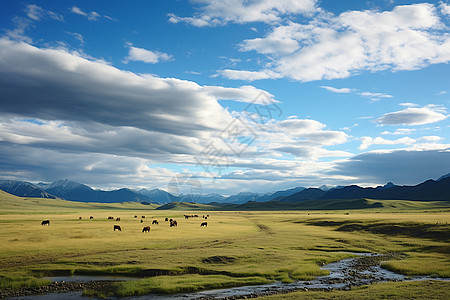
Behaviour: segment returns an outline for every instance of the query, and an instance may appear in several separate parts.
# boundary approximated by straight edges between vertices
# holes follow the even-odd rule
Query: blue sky
[[[450,173],[450,123],[449,119],[450,93],[450,6],[448,1],[320,1],[316,0],[140,1],[18,1],[6,0],[1,2],[0,19],[0,158],[1,178],[37,182],[47,182],[67,178],[98,188],[109,189],[121,187],[168,189],[174,179],[186,185],[195,178],[203,193],[218,192],[226,195],[244,191],[267,192],[299,186],[341,185],[354,184],[374,186],[389,182],[412,185]]]

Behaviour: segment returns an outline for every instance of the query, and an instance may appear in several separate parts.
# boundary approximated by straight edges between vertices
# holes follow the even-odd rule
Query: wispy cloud
[[[353,90],[354,89],[346,88],[337,88],[329,86],[319,86],[322,88],[327,90],[328,91],[335,93],[342,93],[347,94],[352,92]]]
[[[64,17],[60,14],[58,14],[52,11],[43,9],[43,8],[34,4],[30,4],[26,5],[25,10],[26,13],[29,18],[35,21],[39,21],[43,19],[50,18],[54,20],[60,21],[64,21]]]
[[[79,33],[75,32],[65,32],[68,34],[72,36],[74,36],[72,37],[80,42],[80,46],[83,47],[85,42],[84,39],[83,35]]]
[[[215,76],[220,75],[229,79],[236,80],[241,80],[252,81],[266,79],[273,79],[280,78],[283,76],[282,75],[271,70],[249,71],[233,70],[229,69],[225,69],[223,70],[219,70]]]
[[[381,99],[382,98],[393,98],[393,96],[389,94],[381,93],[375,92],[377,93],[371,92],[362,92],[358,94],[364,97],[370,98],[373,101],[377,101]]]
[[[388,131],[384,131],[380,134],[385,135],[407,135],[412,133],[416,131],[416,129],[412,128],[399,128],[392,132]]]
[[[100,14],[94,11],[86,12],[84,11],[80,8],[74,5],[70,9],[72,13],[86,17],[88,20],[93,21],[97,21],[101,19],[103,17]],[[110,20],[114,20],[114,19],[108,16],[103,16],[105,18]]]
[[[355,93],[358,95],[371,99],[371,101],[377,101],[381,99],[382,98],[392,98],[393,96],[389,94],[376,92],[358,92],[358,90],[353,88],[337,88],[329,86],[320,86],[320,87],[329,91],[333,93],[338,93],[342,94]]]

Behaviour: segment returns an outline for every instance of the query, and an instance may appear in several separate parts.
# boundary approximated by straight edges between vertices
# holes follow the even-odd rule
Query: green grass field
[[[123,296],[150,293],[169,293],[264,283],[276,281],[291,282],[295,280],[308,280],[327,273],[318,266],[351,256],[348,252],[404,253],[403,259],[385,262],[384,267],[410,276],[423,275],[450,277],[450,252],[449,233],[450,211],[444,204],[436,205],[431,202],[395,201],[382,201],[383,207],[353,210],[263,211],[196,211],[188,205],[189,211],[173,210],[155,210],[156,206],[142,205],[138,203],[114,204],[80,203],[61,200],[24,198],[17,197],[0,192],[0,288],[14,288],[47,284],[40,277],[45,276],[75,274],[109,274],[138,277],[136,280],[117,284],[117,294]],[[335,298],[339,295],[359,295],[381,287],[388,289],[396,288],[399,295],[407,295],[421,289],[421,284],[403,285],[399,283],[387,283],[347,292],[335,291],[317,295],[318,299]],[[450,282],[435,284],[434,289],[443,293],[449,289]],[[164,221],[166,217],[176,219],[179,225],[172,228]],[[204,215],[209,215],[207,227],[200,227]],[[183,214],[199,214],[199,218],[184,219]],[[299,297],[313,297],[313,292],[301,292]],[[41,226],[41,220],[50,219],[51,226]],[[150,233],[141,233],[144,225],[152,227]],[[113,224],[121,225],[123,231],[113,231]],[[379,296],[366,299],[385,299],[386,295],[379,292]],[[153,219],[159,220],[158,226],[150,224]],[[108,216],[113,216],[115,220],[107,220]],[[86,291],[92,296],[96,291]],[[140,222],[142,214],[147,218]]]

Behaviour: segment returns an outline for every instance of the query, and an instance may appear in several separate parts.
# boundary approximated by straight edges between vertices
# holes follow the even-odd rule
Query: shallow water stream
[[[403,275],[386,270],[380,267],[378,263],[380,256],[376,254],[366,253],[351,253],[359,256],[358,257],[345,259],[323,266],[322,269],[329,270],[329,275],[317,277],[313,280],[309,281],[299,281],[288,284],[277,282],[271,284],[239,287],[215,290],[200,291],[200,292],[171,295],[147,295],[119,298],[124,299],[142,300],[146,299],[169,300],[173,300],[182,299],[186,300],[195,299],[221,299],[229,297],[264,295],[274,294],[286,291],[324,289],[328,290],[335,289],[340,289],[349,290],[353,286],[357,286],[371,284],[375,282],[390,281],[419,280],[440,279],[438,278],[423,277],[417,278],[407,278]],[[82,296],[82,292],[71,292],[63,294],[57,293],[50,294],[19,297],[12,299],[26,299],[41,300],[45,299],[54,300],[63,298],[71,300],[88,299]],[[136,278],[131,278],[104,276],[68,276],[64,277],[54,277],[48,278],[54,281],[90,281],[113,280],[132,280]],[[119,299],[113,297],[109,299]]]

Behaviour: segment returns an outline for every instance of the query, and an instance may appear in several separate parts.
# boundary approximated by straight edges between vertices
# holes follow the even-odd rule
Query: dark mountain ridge
[[[292,206],[308,201],[327,200],[369,199],[390,200],[406,200],[433,201],[450,200],[450,177],[448,173],[437,180],[428,180],[414,186],[398,186],[390,182],[383,186],[365,188],[356,185],[344,186],[324,190],[317,188],[306,188],[300,187],[266,194],[243,192],[227,197],[218,194],[196,195],[184,194],[176,196],[159,189],[148,190],[144,189],[137,191],[125,188],[109,191],[95,190],[86,185],[69,180],[59,180],[49,184],[44,183],[34,184],[22,181],[0,180],[0,189],[11,194],[22,197],[59,198],[72,201],[87,202],[115,203],[120,202],[136,202],[162,204],[174,202],[191,202],[214,205],[234,207],[238,209],[240,205],[250,208],[255,207],[260,203],[275,204],[281,207]]]
[[[332,189],[326,192],[316,189],[310,188],[294,194],[290,196],[277,198],[278,201],[293,202],[322,199],[353,199],[366,198],[384,200],[407,200],[430,201],[450,200],[450,177],[445,177],[439,180],[429,180],[414,186],[399,186],[389,183],[382,187],[378,187],[374,188],[370,187],[366,188],[360,187],[356,185],[351,185],[336,189]]]

